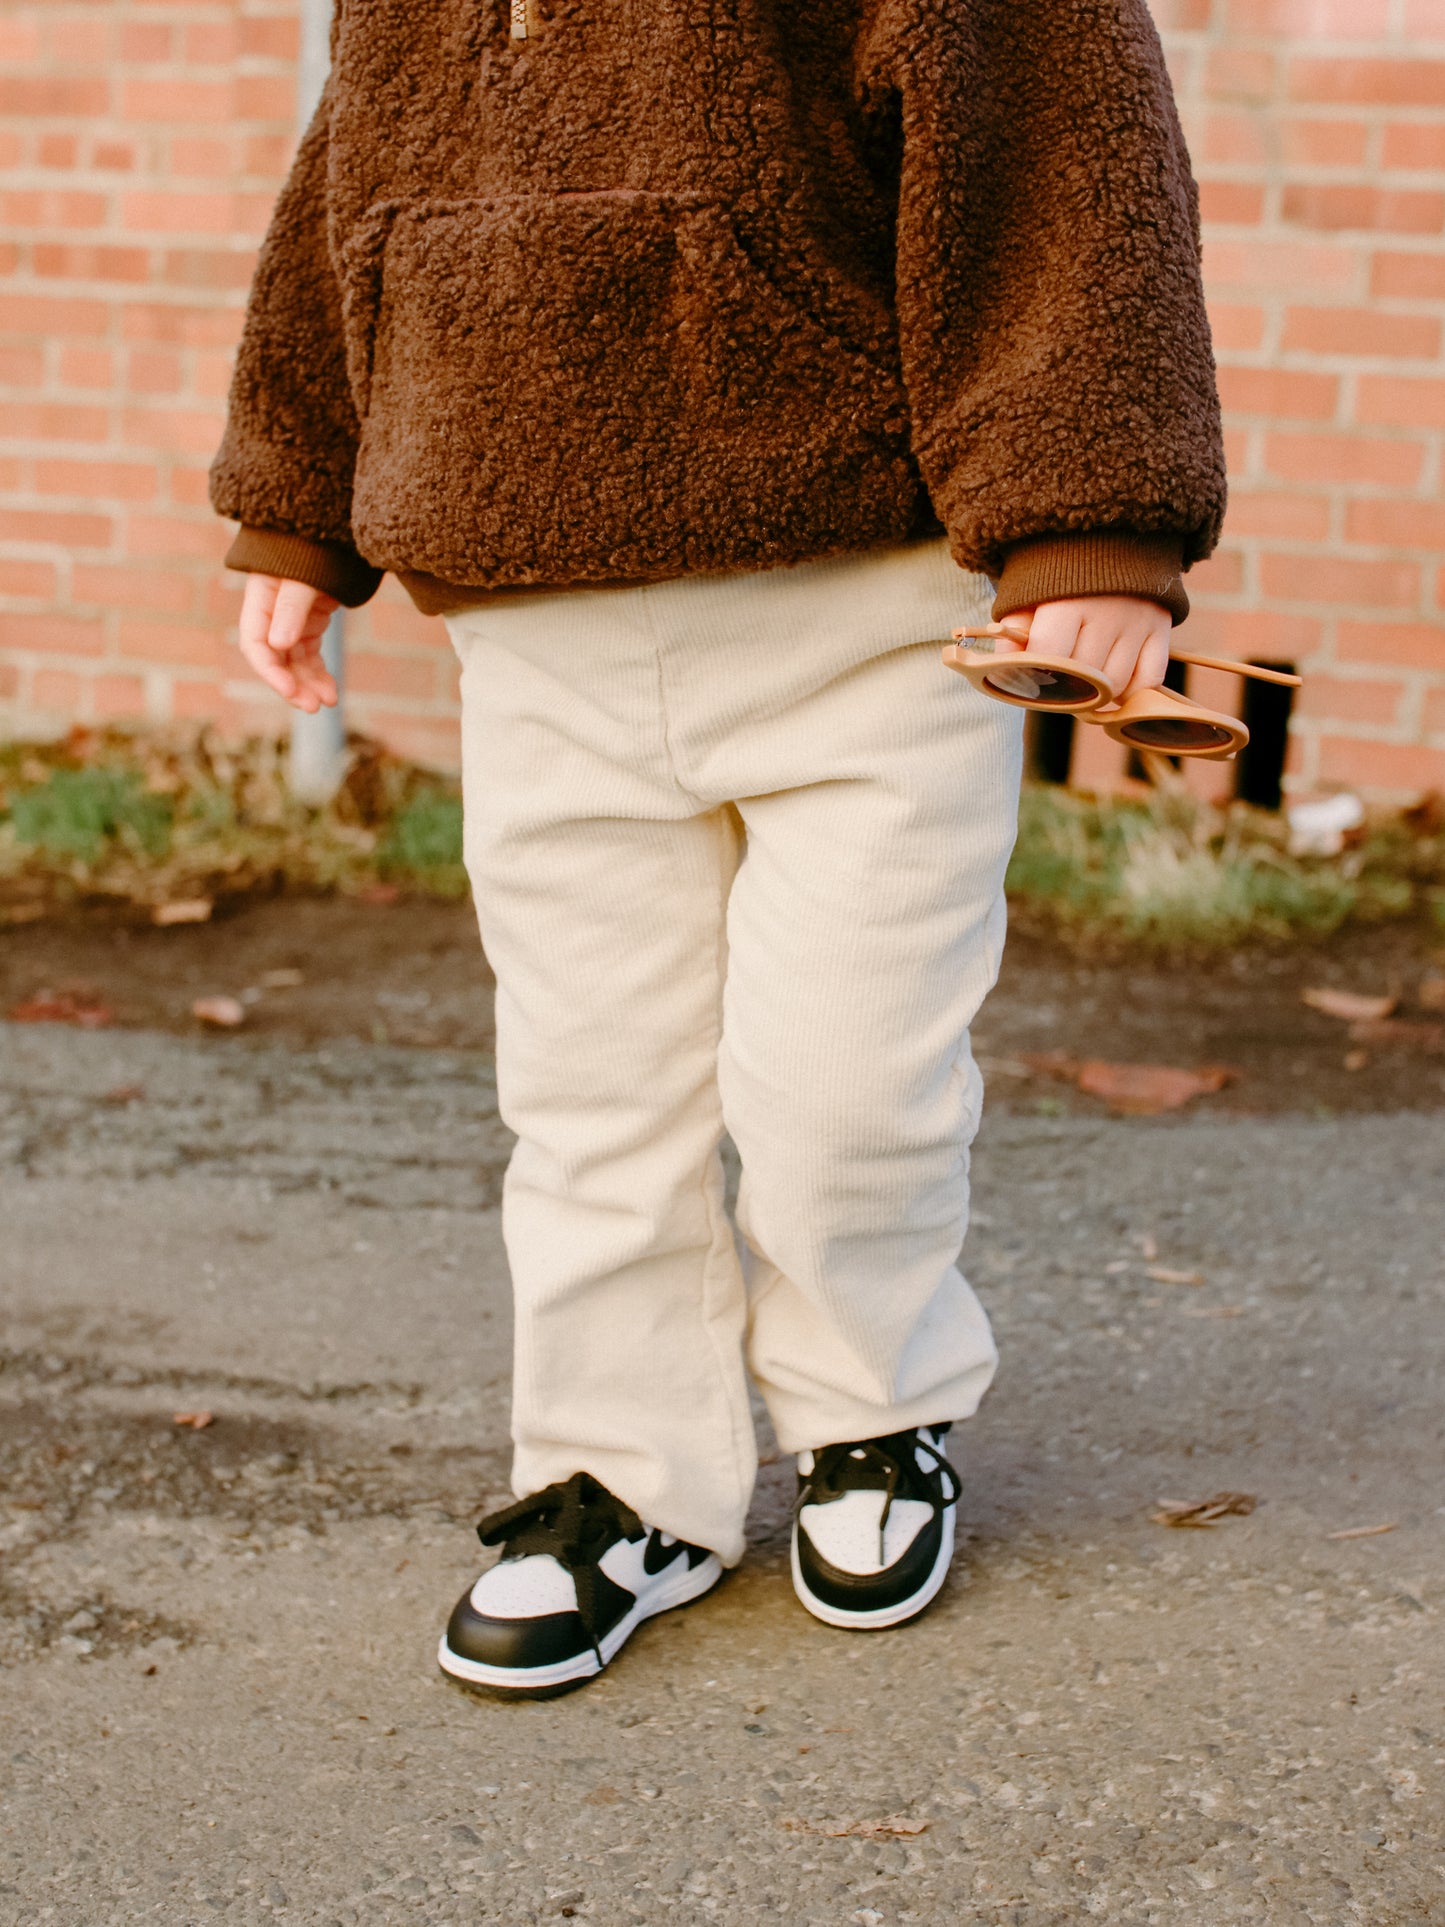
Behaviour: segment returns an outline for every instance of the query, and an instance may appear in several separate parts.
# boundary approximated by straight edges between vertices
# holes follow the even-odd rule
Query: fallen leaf
[[[1159,1254],[1158,1242],[1151,1233],[1135,1234],[1135,1241],[1138,1245],[1142,1256],[1145,1260],[1151,1262],[1157,1258]]]
[[[54,993],[43,991],[34,997],[12,1007],[8,1013],[10,1021],[22,1023],[56,1022],[73,1024],[83,1029],[95,1029],[109,1026],[114,1020],[114,1011],[100,999],[92,994],[78,991]]]
[[[1157,1511],[1151,1515],[1151,1522],[1170,1527],[1191,1528],[1212,1526],[1220,1519],[1233,1516],[1248,1516],[1257,1508],[1257,1496],[1245,1493],[1224,1491],[1198,1502],[1159,1500]]]
[[[1244,1307],[1231,1305],[1214,1307],[1197,1307],[1191,1306],[1181,1308],[1181,1315],[1197,1318],[1222,1319],[1230,1319],[1244,1315]]]
[[[1376,995],[1357,993],[1330,987],[1305,988],[1301,993],[1301,1001],[1317,1011],[1340,1020],[1353,1023],[1387,1018],[1398,1004],[1398,997],[1386,994]]]
[[[1103,1098],[1118,1115],[1152,1115],[1179,1108],[1198,1096],[1215,1093],[1240,1074],[1232,1068],[1218,1065],[1201,1067],[1195,1070],[1160,1065],[1115,1063],[1107,1060],[1075,1060],[1060,1051],[1024,1054],[1022,1060],[1033,1072],[1073,1081],[1081,1091]]]
[[[399,886],[391,883],[375,882],[368,885],[359,892],[359,901],[376,906],[384,906],[394,904],[400,896]]]
[[[1398,1528],[1398,1522],[1392,1521],[1376,1525],[1346,1529],[1330,1533],[1326,1537],[1332,1540],[1350,1540],[1382,1535]]]
[[[1370,1061],[1369,1054],[1366,1050],[1356,1048],[1349,1051],[1343,1056],[1343,1068],[1349,1072],[1358,1072],[1368,1067]]]
[[[859,1837],[864,1838],[915,1837],[925,1832],[931,1823],[927,1821],[916,1821],[903,1816],[890,1816],[879,1820],[855,1820],[839,1826],[797,1818],[787,1818],[781,1823],[786,1830],[814,1833],[831,1838]]]
[[[102,1094],[100,1101],[108,1105],[123,1107],[142,1100],[145,1094],[144,1087],[139,1084],[124,1084],[109,1089]]]
[[[206,1410],[174,1413],[172,1421],[174,1425],[199,1431],[210,1427],[214,1422],[212,1413]]]
[[[191,898],[171,901],[158,904],[152,909],[151,920],[153,924],[162,927],[203,923],[210,920],[214,906],[211,898]]]
[[[29,901],[10,905],[0,911],[0,923],[9,926],[24,925],[41,920],[45,916],[46,906],[43,901]]]
[[[1430,976],[1422,980],[1417,990],[1417,1001],[1423,1009],[1445,1013],[1445,976]]]
[[[261,972],[258,981],[263,989],[273,990],[296,987],[305,983],[305,976],[301,970],[293,968],[278,968]]]
[[[219,1027],[234,1028],[244,1023],[246,1014],[245,1007],[238,998],[227,996],[213,996],[196,999],[192,1005],[192,1014],[202,1022]]]
[[[1154,1265],[1147,1268],[1146,1276],[1155,1282],[1195,1286],[1202,1285],[1205,1281],[1204,1274],[1196,1271],[1185,1271]]]
[[[1445,1025],[1427,1022],[1412,1022],[1391,1018],[1352,1022],[1348,1033],[1350,1040],[1357,1045],[1394,1046],[1410,1046],[1431,1054],[1445,1048]]]

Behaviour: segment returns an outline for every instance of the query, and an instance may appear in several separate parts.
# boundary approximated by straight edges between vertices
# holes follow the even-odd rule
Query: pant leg
[[[486,951],[497,977],[497,1070],[501,1115],[519,1137],[504,1183],[502,1217],[515,1294],[514,1485],[519,1495],[586,1469],[654,1524],[736,1562],[757,1461],[742,1360],[746,1297],[723,1197],[716,1063],[725,947],[724,908],[741,841],[734,811],[701,805],[675,782],[667,755],[655,660],[638,591],[543,597],[467,613],[449,623],[461,659],[467,862]]]
[[[728,906],[728,961],[719,1069],[725,1119],[744,1166],[737,1221],[746,1243],[751,1303],[748,1357],[786,1450],[971,1415],[997,1363],[987,1318],[956,1264],[967,1220],[969,1146],[977,1126],[982,1086],[969,1049],[969,1025],[997,974],[1004,935],[1003,877],[1015,830],[1022,736],[1019,713],[990,702],[939,664],[939,640],[972,613],[977,587],[934,545],[783,573],[729,590],[725,655],[731,686],[747,690],[748,716],[735,730],[721,728],[715,691],[704,709],[678,673],[671,744],[687,781],[724,786],[737,797],[748,840]]]

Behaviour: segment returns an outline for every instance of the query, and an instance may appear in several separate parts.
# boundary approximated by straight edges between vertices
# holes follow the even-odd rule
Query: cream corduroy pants
[[[966,1225],[968,1156],[982,1097],[968,1029],[998,970],[1004,931],[1003,875],[1015,833],[1020,712],[988,701],[939,663],[939,646],[956,624],[984,618],[989,588],[953,565],[941,540],[759,573],[503,600],[449,619],[462,670],[466,854],[485,948],[497,978],[497,1070],[501,1115],[519,1137],[503,1186],[503,1230],[515,1289],[514,1486],[519,1495],[586,1469],[652,1524],[737,1562],[757,1463],[746,1371],[758,1384],[786,1452],[973,1414],[997,1358],[985,1313],[956,1265]],[[725,1210],[720,1141],[726,1130],[741,1155],[736,1241]]]

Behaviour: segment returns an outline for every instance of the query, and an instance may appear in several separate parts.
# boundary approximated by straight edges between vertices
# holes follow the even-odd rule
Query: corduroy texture
[[[484,942],[496,976],[499,1109],[519,1137],[503,1188],[503,1228],[515,1290],[514,1485],[519,1494],[585,1469],[655,1524],[736,1562],[756,1463],[745,1358],[786,1451],[972,1414],[995,1369],[988,1321],[956,1265],[966,1226],[968,1153],[982,1097],[967,1032],[998,970],[1021,755],[1020,712],[989,701],[939,663],[940,638],[987,613],[988,584],[959,574],[942,541],[875,555],[617,591],[506,599],[449,621],[461,660],[467,859]],[[743,1160],[738,1249],[724,1211],[719,1142],[726,1127]]]
[[[1174,534],[1186,565],[1213,546],[1225,498],[1218,415],[1199,275],[1195,195],[1157,39],[1143,0],[767,0],[694,9],[539,0],[535,33],[513,42],[499,0],[340,0],[332,77],[263,249],[212,489],[217,509],[255,529],[351,546],[373,566],[474,588],[575,584],[745,570],[887,544],[946,525],[956,561],[997,577],[1016,542],[1056,533]]]
[[[1187,617],[1190,607],[1181,577],[1181,546],[1178,538],[1167,534],[1151,537],[1121,536],[1112,532],[1089,535],[1040,537],[1011,548],[993,606],[994,620],[1043,602],[1096,593],[1099,581],[1111,581],[1111,592],[1158,601],[1168,609],[1177,625]]]

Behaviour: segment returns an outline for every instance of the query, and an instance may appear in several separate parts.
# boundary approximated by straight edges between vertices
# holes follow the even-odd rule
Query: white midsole
[[[695,1566],[687,1567],[645,1598],[641,1597],[601,1640],[601,1663],[591,1647],[567,1659],[547,1666],[526,1669],[491,1666],[452,1652],[443,1633],[438,1650],[438,1663],[448,1674],[471,1683],[517,1689],[541,1689],[591,1677],[607,1664],[644,1619],[688,1603],[706,1593],[721,1578],[722,1568],[717,1556],[710,1554]]]
[[[791,1566],[794,1586],[800,1600],[812,1614],[824,1623],[847,1629],[882,1629],[905,1622],[918,1614],[937,1594],[945,1581],[954,1552],[956,1505],[948,1505],[943,1511],[940,1547],[933,1567],[923,1585],[905,1599],[890,1606],[864,1611],[851,1611],[831,1605],[819,1599],[808,1587],[802,1573],[798,1552],[798,1527],[795,1521],[792,1535]]]

